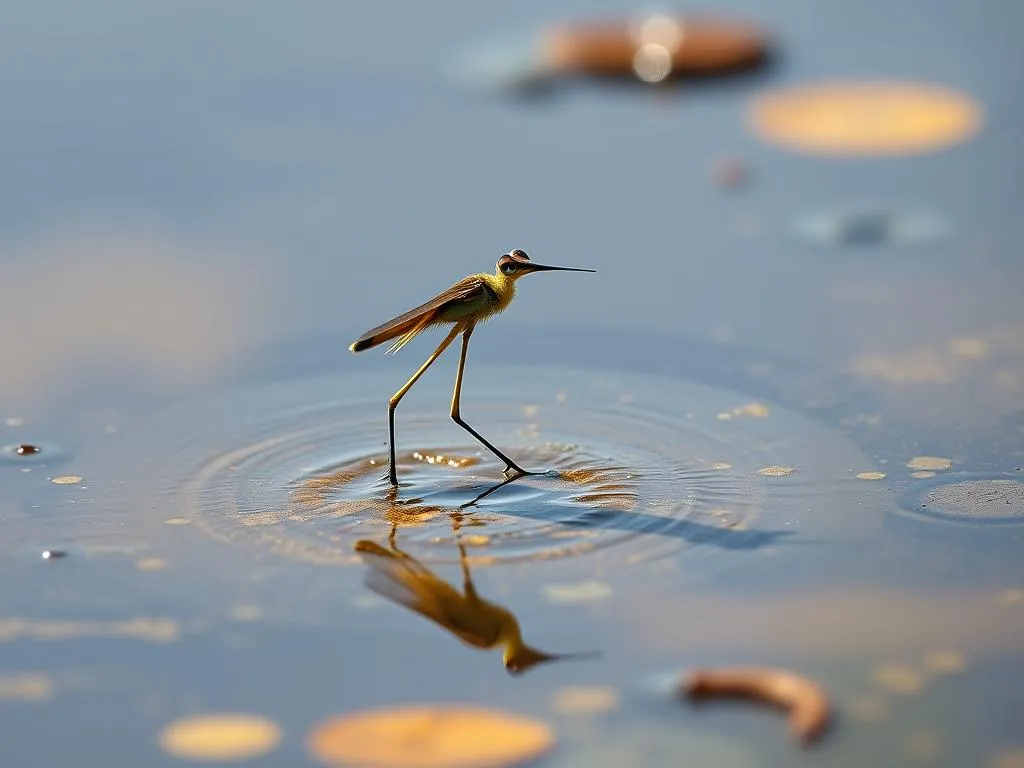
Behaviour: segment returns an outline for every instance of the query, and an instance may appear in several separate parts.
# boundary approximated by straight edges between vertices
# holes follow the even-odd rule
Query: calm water
[[[324,718],[390,704],[460,702],[534,716],[553,728],[557,746],[537,765],[1024,765],[1024,314],[1017,183],[1023,169],[1017,33],[1024,10],[1008,0],[977,9],[966,4],[816,3],[716,3],[715,9],[764,23],[778,35],[782,58],[757,75],[663,91],[574,82],[536,99],[469,89],[456,68],[481,44],[524,41],[549,22],[629,9],[601,3],[307,5],[58,3],[8,8],[0,54],[0,303],[4,308],[0,386],[0,763],[14,765],[181,764],[159,740],[165,726],[184,718],[232,711],[262,716],[280,728],[280,742],[254,765],[312,765],[305,737]],[[851,160],[783,150],[748,130],[751,100],[776,88],[831,77],[930,82],[967,95],[985,114],[978,135],[933,153]],[[540,262],[595,268],[598,273],[525,276],[510,310],[474,333],[461,406],[468,422],[527,467],[546,472],[499,487],[502,465],[447,418],[458,351],[449,350],[397,409],[400,491],[388,491],[386,401],[441,339],[436,332],[391,355],[347,352],[352,339],[519,246]],[[693,708],[671,697],[672,683],[687,669],[713,664],[784,665],[820,680],[835,701],[837,725],[816,750],[800,749],[774,711],[724,704]],[[456,629],[453,617],[519,633],[508,672],[501,647]],[[716,157],[737,155],[754,173],[748,186],[726,191],[712,181]],[[857,215],[855,243],[828,239]]]

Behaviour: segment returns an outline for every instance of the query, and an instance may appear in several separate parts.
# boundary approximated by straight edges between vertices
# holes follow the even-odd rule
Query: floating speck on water
[[[231,615],[234,620],[242,622],[249,622],[258,620],[262,618],[264,614],[260,607],[252,605],[238,605],[231,609]]]
[[[877,686],[889,692],[899,694],[914,694],[921,691],[925,683],[925,678],[920,672],[908,665],[894,663],[879,665],[872,671],[872,679]]]
[[[773,465],[759,469],[757,474],[770,477],[781,477],[791,475],[796,469],[792,467]]]
[[[949,345],[950,352],[955,356],[976,359],[985,357],[989,350],[989,346],[987,342],[981,339],[971,338],[957,338],[950,340]]]
[[[1024,589],[1011,588],[1002,591],[998,596],[998,601],[1005,604],[1024,604]]]
[[[145,571],[152,571],[161,570],[165,568],[167,564],[164,559],[156,557],[139,559],[135,564],[137,569]]]
[[[905,753],[911,760],[920,763],[928,763],[933,762],[942,755],[944,746],[942,734],[934,729],[916,729],[907,734],[904,746]]]
[[[29,444],[21,444],[16,447],[15,452],[18,455],[23,456],[34,455],[40,453],[41,449],[40,447]]]
[[[523,413],[526,418],[535,418],[539,413],[539,406],[534,404],[530,404],[523,406]]]
[[[614,687],[608,686],[571,686],[557,690],[553,698],[552,705],[555,710],[563,714],[576,715],[589,715],[610,712],[616,709],[619,703],[618,693]]]
[[[966,658],[962,652],[954,650],[935,650],[927,653],[924,658],[924,665],[930,670],[937,673],[945,673],[947,674],[961,672],[966,668]]]
[[[54,686],[52,680],[44,674],[32,673],[9,676],[0,676],[0,701],[7,700],[18,700],[26,702],[35,702],[44,701],[52,697]]]
[[[160,733],[159,742],[165,752],[181,759],[199,761],[234,761],[251,760],[268,753],[278,745],[282,736],[281,729],[273,722],[263,717],[246,714],[216,714],[189,717],[170,724]]]
[[[498,768],[535,760],[550,750],[556,741],[553,730],[542,721],[513,713],[462,705],[437,703],[394,706],[351,713],[329,718],[316,725],[306,738],[306,748],[316,762],[327,765],[361,765],[379,768],[450,768],[476,766]]]
[[[563,604],[599,602],[608,599],[612,593],[611,587],[604,583],[591,580],[573,584],[558,584],[548,585],[542,588],[542,593],[550,602]]]
[[[732,469],[732,465],[726,462],[717,462],[712,465],[712,469],[717,470],[727,470]]]
[[[868,471],[856,474],[857,479],[866,480],[880,480],[885,478],[886,474],[882,472],[874,471]]]
[[[819,213],[804,217],[796,225],[798,233],[805,239],[831,245],[886,245],[921,241],[937,237],[945,231],[944,223],[938,216],[922,211],[905,211],[882,208],[866,208]]]
[[[12,428],[16,428],[24,426],[24,419],[17,417],[9,417],[5,419],[5,426]]]
[[[175,526],[189,525],[191,522],[188,518],[180,517],[174,517],[173,518],[169,518],[164,521],[165,525]]]
[[[952,461],[947,458],[928,456],[918,456],[911,459],[906,465],[909,469],[929,471],[939,471],[951,468]]]
[[[911,477],[918,479],[925,479],[930,478],[935,476],[935,472],[929,471],[916,471],[911,473]]]
[[[986,764],[986,768],[1024,768],[1024,746],[1020,746],[1001,749],[992,755],[990,759]]]
[[[747,125],[762,139],[794,151],[823,156],[872,157],[911,155],[932,151],[962,142],[976,133],[984,123],[983,109],[968,94],[928,83],[880,81],[827,81],[772,90],[761,95],[752,105]]]
[[[712,178],[716,186],[722,189],[735,189],[741,187],[749,180],[751,173],[749,165],[737,156],[725,156],[716,159],[712,168]]]
[[[48,549],[43,551],[41,555],[42,559],[47,560],[57,559],[66,557],[68,553],[64,550],[52,549]]]
[[[83,477],[75,475],[65,475],[52,478],[51,482],[55,484],[65,485],[82,483]]]
[[[928,490],[920,499],[916,510],[925,514],[961,520],[1021,522],[1024,518],[1024,483],[1011,479],[987,479],[939,485]]]
[[[857,721],[871,723],[881,721],[889,714],[889,703],[884,697],[874,694],[862,694],[851,698],[847,703],[845,708],[848,714]]]

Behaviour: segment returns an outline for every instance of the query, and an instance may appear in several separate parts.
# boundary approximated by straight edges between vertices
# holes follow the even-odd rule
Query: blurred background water
[[[393,703],[457,700],[531,713],[552,724],[559,746],[543,764],[846,764],[1021,765],[1021,655],[1024,626],[1024,310],[1017,186],[1022,169],[1019,4],[727,2],[659,10],[714,13],[764,27],[775,55],[754,72],[660,86],[565,77],[539,92],[513,93],[475,68],[489,50],[529,63],[549,25],[653,10],[613,3],[123,3],[9,5],[0,24],[0,303],[6,314],[0,329],[0,553],[0,755],[5,765],[177,763],[156,735],[177,718],[219,711],[259,712],[285,732],[265,764],[310,764],[302,735],[325,716]],[[528,641],[550,651],[601,650],[601,659],[542,665],[523,677],[367,589],[356,540],[387,544],[380,485],[336,482],[306,505],[293,492],[387,450],[384,403],[437,343],[419,338],[394,358],[346,350],[361,332],[413,306],[515,247],[540,262],[595,268],[596,275],[527,276],[511,309],[474,334],[462,408],[470,423],[533,460],[604,471],[564,485],[511,485],[479,506],[473,572],[480,593],[515,613]],[[398,442],[481,458],[463,473],[402,458],[422,497],[396,522],[411,554],[457,587],[462,578],[449,512],[501,470],[446,418],[456,355],[449,352],[398,409]],[[837,696],[840,725],[824,746],[804,756],[770,714],[726,707],[692,712],[649,680],[692,665],[778,662],[816,676]],[[837,81],[901,84],[893,115],[868,115],[906,143],[890,150],[829,153],[780,141],[857,109]],[[767,125],[763,98],[830,82],[823,116],[794,111]],[[568,687],[614,692],[606,712],[558,705]],[[928,147],[930,130],[962,118],[969,126]],[[947,103],[920,96],[929,87],[952,95]]]

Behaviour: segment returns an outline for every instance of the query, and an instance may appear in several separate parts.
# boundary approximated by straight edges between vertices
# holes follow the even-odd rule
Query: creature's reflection
[[[592,658],[598,656],[597,652],[554,654],[543,652],[524,642],[519,624],[511,610],[480,597],[474,585],[464,544],[457,538],[457,544],[464,581],[462,592],[435,574],[412,556],[398,548],[394,538],[398,527],[394,526],[388,539],[389,549],[369,540],[359,540],[355,547],[371,570],[366,577],[366,585],[377,594],[414,611],[452,633],[466,644],[482,649],[503,648],[503,664],[511,674],[522,674],[540,663],[573,658]],[[462,516],[456,513],[451,516],[456,537],[461,526]]]

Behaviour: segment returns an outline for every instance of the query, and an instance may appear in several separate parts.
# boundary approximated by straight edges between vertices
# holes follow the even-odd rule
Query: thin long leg
[[[518,475],[533,474],[521,468],[511,459],[502,453],[462,419],[460,415],[460,400],[464,369],[467,355],[469,341],[475,326],[471,325],[464,330],[459,363],[451,408],[451,418],[470,433],[506,464],[506,473],[513,469]]]
[[[395,409],[400,401],[427,369],[443,352],[450,344],[459,332],[460,328],[456,325],[423,364],[403,386],[390,398],[388,407],[390,450],[390,460],[389,479],[392,486],[397,486],[396,460],[394,419]]]

